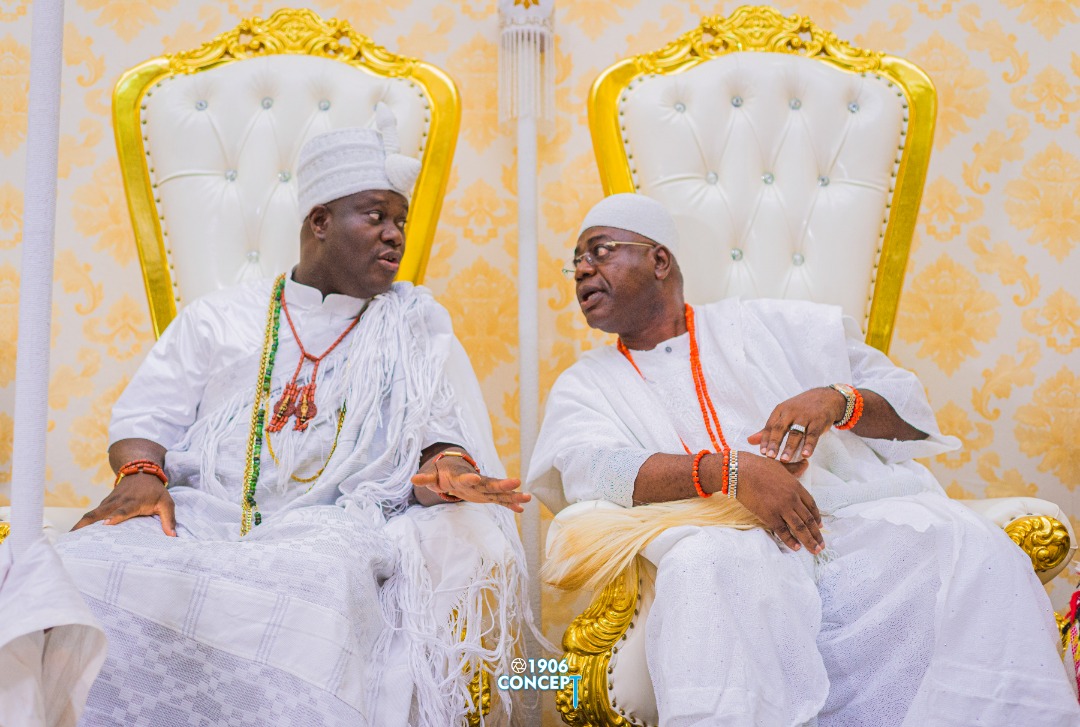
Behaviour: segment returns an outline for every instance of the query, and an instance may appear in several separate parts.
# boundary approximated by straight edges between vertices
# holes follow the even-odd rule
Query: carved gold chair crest
[[[745,6],[726,17],[714,16],[659,50],[620,61],[597,77],[589,98],[589,122],[605,194],[639,191],[663,202],[675,215],[680,231],[680,259],[688,301],[701,304],[732,296],[806,299],[838,305],[862,324],[868,344],[888,352],[932,145],[937,96],[929,77],[910,62],[878,52],[856,48],[801,16],[785,17],[772,8]],[[644,623],[654,594],[652,565],[639,557],[631,573],[596,593],[592,604],[569,627],[562,642],[573,671],[582,674],[577,708],[569,691],[557,694],[557,707],[568,725],[657,725],[655,700],[645,662]],[[1065,566],[1075,548],[1066,517],[1054,504],[1026,497],[976,503],[979,508],[1024,546],[1045,581]],[[562,513],[615,505],[593,502],[573,504]],[[549,544],[558,534],[560,514],[549,531]]]

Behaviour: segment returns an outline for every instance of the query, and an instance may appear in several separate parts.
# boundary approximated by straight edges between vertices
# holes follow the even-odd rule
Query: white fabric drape
[[[402,282],[371,302],[357,327],[320,365],[316,398],[319,413],[304,433],[288,427],[272,438],[276,461],[263,439],[261,477],[255,496],[264,521],[240,537],[242,480],[271,281],[258,281],[204,297],[186,307],[156,345],[114,408],[111,438],[151,437],[168,447],[165,463],[176,508],[178,538],[165,537],[156,518],[136,518],[115,526],[93,525],[62,538],[57,547],[94,612],[104,623],[113,648],[88,698],[86,724],[187,725],[190,720],[245,721],[261,725],[302,724],[442,725],[456,723],[470,710],[468,680],[481,667],[496,674],[507,669],[526,621],[524,558],[512,517],[505,508],[462,504],[410,509],[411,483],[423,447],[441,440],[467,447],[487,474],[502,476],[477,381],[450,327],[449,315],[425,290]],[[343,331],[365,301],[322,294],[289,280],[285,297],[306,349],[320,352]],[[283,315],[271,385],[271,402],[276,401],[301,355]],[[332,451],[340,402],[349,404],[336,449],[319,478],[311,486],[290,479],[315,473]],[[311,378],[308,364],[299,382]],[[455,558],[445,558],[452,541]]]

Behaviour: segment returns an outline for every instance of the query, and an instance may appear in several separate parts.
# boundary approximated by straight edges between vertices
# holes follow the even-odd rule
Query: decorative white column
[[[63,0],[35,0],[31,6],[32,19],[23,237],[16,364],[12,477],[11,546],[16,559],[41,535],[45,484],[45,452],[48,411],[47,395],[48,391],[52,291],[63,31]]]
[[[520,469],[522,477],[526,475],[539,428],[538,273],[537,121],[552,118],[554,107],[554,0],[498,0],[500,34],[499,65],[499,108],[501,121],[516,120],[518,217],[519,385]],[[530,573],[530,605],[537,624],[542,624],[539,574],[542,549],[539,502],[534,500],[526,508],[521,518],[522,537]],[[526,704],[525,724],[540,724],[539,703]],[[537,644],[529,643],[529,651],[539,657]]]

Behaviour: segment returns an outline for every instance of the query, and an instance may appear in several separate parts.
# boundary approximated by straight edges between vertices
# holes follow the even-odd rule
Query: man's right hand
[[[748,452],[739,451],[739,484],[736,498],[792,550],[799,550],[803,544],[815,555],[824,548],[824,541],[820,531],[821,517],[813,498],[796,478],[808,466],[805,461],[794,463],[785,463]]]
[[[172,496],[155,475],[144,473],[125,475],[110,494],[94,509],[86,513],[72,529],[73,531],[99,521],[107,525],[114,525],[133,517],[159,515],[162,529],[166,535],[175,537],[175,505]]]

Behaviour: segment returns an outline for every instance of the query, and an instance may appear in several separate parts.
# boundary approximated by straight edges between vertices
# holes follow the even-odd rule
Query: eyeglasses
[[[562,273],[569,279],[573,279],[580,264],[584,262],[593,267],[597,267],[603,265],[618,246],[623,245],[635,246],[656,247],[655,243],[628,241],[605,241],[596,245],[592,250],[572,258],[571,267],[562,269]]]

